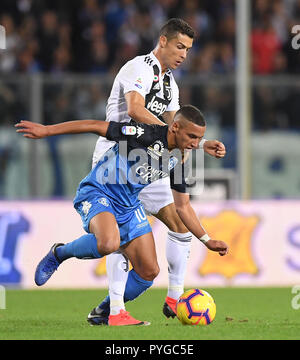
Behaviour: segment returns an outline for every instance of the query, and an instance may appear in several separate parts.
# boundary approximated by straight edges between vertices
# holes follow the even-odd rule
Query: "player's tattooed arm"
[[[53,125],[44,125],[28,121],[23,120],[16,124],[17,129],[16,131],[23,134],[23,136],[32,139],[39,139],[44,138],[50,136],[66,134],[92,133],[102,136],[106,136],[107,128],[108,130],[109,123],[104,121],[98,120],[78,120],[66,122],[61,123]]]
[[[206,232],[202,226],[193,208],[190,203],[189,194],[185,193],[181,193],[172,189],[176,210],[180,218],[189,231],[197,238],[201,240],[205,235],[207,238],[206,242],[202,241],[209,250],[214,251],[219,253],[219,255],[223,256],[227,254],[229,249],[226,243],[222,241],[210,239]]]

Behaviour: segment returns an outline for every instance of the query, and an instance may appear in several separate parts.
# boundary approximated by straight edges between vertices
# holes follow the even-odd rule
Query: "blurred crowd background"
[[[7,30],[8,48],[0,63],[1,71],[35,72],[40,71],[51,73],[72,72],[105,73],[115,74],[124,63],[137,55],[145,54],[151,51],[155,45],[159,28],[168,19],[172,17],[181,17],[190,23],[196,31],[198,36],[184,72],[193,74],[226,73],[234,71],[234,53],[235,31],[234,1],[162,0],[146,1],[136,0],[79,0],[71,1],[21,0],[15,1],[5,0],[1,7],[2,14],[0,21]]]
[[[7,51],[0,56],[0,71],[5,73],[10,72],[30,73],[35,72],[58,73],[67,72],[110,73],[115,74],[124,63],[136,56],[150,52],[155,45],[159,28],[170,17],[182,17],[196,30],[197,36],[192,52],[182,73],[208,76],[212,74],[227,74],[235,71],[235,0],[81,0],[15,0],[1,0],[0,22],[7,30]],[[251,41],[253,54],[252,69],[255,74],[265,74],[300,73],[300,63],[298,54],[290,50],[291,26],[300,22],[300,0],[252,0],[252,22]]]
[[[193,47],[184,65],[174,73],[181,90],[181,103],[191,103],[201,108],[209,122],[209,136],[220,139],[227,145],[228,155],[221,165],[210,165],[225,168],[236,169],[235,75],[236,65],[236,25],[235,0],[1,0],[0,15],[0,24],[5,26],[7,49],[0,52],[0,127],[8,127],[22,119],[32,119],[32,114],[40,112],[40,122],[50,124],[68,120],[89,118],[104,119],[106,103],[114,77],[122,65],[135,56],[150,52],[155,46],[159,29],[164,22],[173,17],[183,18],[196,30],[196,36]],[[300,0],[252,0],[250,40],[252,53],[250,61],[253,81],[252,88],[252,130],[260,135],[271,134],[275,131],[299,131],[300,102],[299,98],[300,52],[292,48],[291,26],[300,23]],[[14,157],[14,148],[4,135],[0,131],[0,196],[7,193],[4,184],[10,162]],[[63,194],[59,159],[58,140],[49,140],[50,157],[53,161],[56,176],[53,194],[59,196]],[[275,175],[286,169],[285,160],[277,156],[267,166]],[[273,191],[272,196],[284,196],[284,190]],[[300,180],[292,194],[300,193]],[[254,197],[258,195],[260,191],[254,190]],[[279,141],[277,137],[270,145]]]

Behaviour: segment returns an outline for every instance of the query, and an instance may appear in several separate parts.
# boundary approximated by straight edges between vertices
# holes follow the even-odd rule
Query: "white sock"
[[[116,252],[111,254],[106,257],[106,265],[108,280],[109,287],[110,305],[110,315],[118,315],[121,309],[125,310],[124,300],[124,296],[125,288],[128,276],[129,265],[128,260],[124,255],[119,252]]]
[[[177,233],[170,231],[168,233],[166,245],[166,255],[168,263],[169,283],[167,296],[177,300],[181,295],[184,291],[184,280],[186,271],[187,263],[188,258],[189,258],[192,235],[190,232],[186,233]]]

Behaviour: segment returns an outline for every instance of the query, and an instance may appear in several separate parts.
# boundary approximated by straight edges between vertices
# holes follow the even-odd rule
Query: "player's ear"
[[[161,35],[159,39],[160,47],[163,48],[166,46],[167,42],[167,37],[163,35]]]
[[[175,121],[174,120],[171,126],[171,130],[174,134],[175,133],[179,131],[179,122]]]

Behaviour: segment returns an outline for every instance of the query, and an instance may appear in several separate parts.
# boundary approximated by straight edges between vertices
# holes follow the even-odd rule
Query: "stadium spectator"
[[[251,38],[252,53],[253,71],[259,74],[271,74],[274,70],[274,66],[273,59],[281,49],[281,43],[272,25],[271,18],[270,14],[264,14],[262,23],[252,31]]]
[[[4,0],[1,3],[1,13],[0,22],[7,30],[7,50],[0,55],[0,72],[5,73],[17,71],[22,72],[42,71],[49,72],[56,67],[57,59],[63,52],[60,48],[67,48],[65,52],[71,60],[69,66],[63,67],[61,71],[114,73],[116,69],[129,59],[152,48],[154,35],[162,22],[171,17],[182,17],[195,28],[198,35],[189,61],[184,69],[184,73],[202,73],[201,68],[206,66],[218,73],[235,73],[235,0],[204,0],[200,2],[193,0],[155,0],[151,1],[127,0],[102,1],[94,0],[76,0],[69,2],[42,0],[18,0],[13,2]],[[253,0],[252,5],[252,27],[253,71],[258,74],[295,73],[300,72],[299,57],[290,49],[291,27],[300,22],[300,0]],[[196,66],[203,51],[207,57],[207,51],[217,44],[218,49],[214,56],[205,59],[206,65]],[[27,50],[28,41],[36,42],[36,51]]]
[[[63,46],[58,46],[54,51],[53,58],[53,62],[49,70],[50,70],[51,73],[56,73],[56,74],[68,72],[71,70],[71,55],[68,49],[69,48],[67,48]]]
[[[15,70],[17,61],[17,53],[21,46],[21,40],[14,22],[12,16],[8,14],[3,14],[0,19],[0,24],[5,27],[6,33],[6,47],[5,51],[2,51],[0,55],[0,72],[11,72]]]
[[[7,38],[7,50],[0,52],[0,74],[7,74],[16,72],[29,74],[37,72],[60,74],[65,72],[106,74],[114,76],[125,62],[139,54],[148,52],[154,46],[153,41],[160,26],[167,18],[182,17],[196,29],[197,36],[187,62],[175,74],[179,81],[184,76],[207,78],[213,75],[234,75],[236,66],[235,43],[236,37],[235,0],[146,0],[75,0],[70,2],[55,0],[1,0],[0,23],[6,28]],[[257,75],[280,75],[300,73],[300,52],[291,47],[291,29],[293,25],[300,24],[300,0],[252,0],[252,29],[251,36],[253,73]],[[200,84],[191,91],[187,86],[182,92],[186,102],[196,101],[197,106],[200,100],[194,94],[201,94]],[[289,119],[295,119],[296,115],[291,113],[291,109],[287,109]],[[75,95],[70,92],[70,103],[74,102]],[[266,104],[261,98],[260,103]],[[259,91],[257,96],[263,96]],[[222,124],[227,123],[223,118]],[[220,102],[216,97],[215,102]]]
[[[196,74],[198,74],[202,76],[209,76],[215,73],[215,67],[216,63],[217,51],[218,49],[216,44],[211,42],[201,49],[201,52],[197,53],[194,57],[193,63],[191,68],[190,71]]]
[[[34,50],[29,47],[31,46],[29,46],[18,53],[16,70],[17,72],[28,73],[35,73],[41,71],[40,66],[34,55]]]

